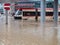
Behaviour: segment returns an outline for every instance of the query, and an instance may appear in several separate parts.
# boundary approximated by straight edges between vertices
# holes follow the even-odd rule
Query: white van
[[[22,19],[23,13],[22,15],[23,12],[19,10],[18,9],[14,16],[14,19]]]

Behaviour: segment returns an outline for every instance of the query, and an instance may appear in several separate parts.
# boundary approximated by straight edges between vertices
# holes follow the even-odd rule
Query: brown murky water
[[[54,22],[53,24],[53,21],[49,21],[51,22],[47,21],[44,26],[41,26],[39,21],[37,22],[36,22],[33,20],[14,20],[14,19],[9,17],[9,23],[7,26],[5,23],[5,18],[1,18],[0,21],[0,45],[60,45],[60,27],[59,29],[60,25],[60,22],[58,22],[58,26],[56,27],[53,26]]]

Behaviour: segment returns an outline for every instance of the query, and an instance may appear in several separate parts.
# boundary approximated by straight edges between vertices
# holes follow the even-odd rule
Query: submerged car
[[[22,11],[18,10],[17,10],[14,16],[14,19],[22,19],[23,13],[22,15]]]

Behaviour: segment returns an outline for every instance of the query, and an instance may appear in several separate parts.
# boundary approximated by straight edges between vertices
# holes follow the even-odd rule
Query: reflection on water
[[[0,23],[1,27],[0,25],[0,45],[60,45],[60,29],[59,29],[57,24],[55,24],[52,22],[47,22],[44,24],[40,25],[40,22],[37,22],[29,20],[23,21],[25,20],[22,21],[18,20],[14,20],[12,19],[10,20],[8,25],[3,24],[5,23]],[[0,20],[0,22],[1,22],[1,21]]]
[[[55,28],[58,26],[56,22],[55,24],[54,22],[53,27],[46,27],[44,23],[41,27],[42,29],[42,34],[43,38],[41,39],[43,39],[43,43],[45,44],[42,45],[58,45],[58,28]]]

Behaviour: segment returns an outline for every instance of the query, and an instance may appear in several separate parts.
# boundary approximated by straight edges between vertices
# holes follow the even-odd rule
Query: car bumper
[[[14,17],[14,19],[22,19],[22,17]]]

